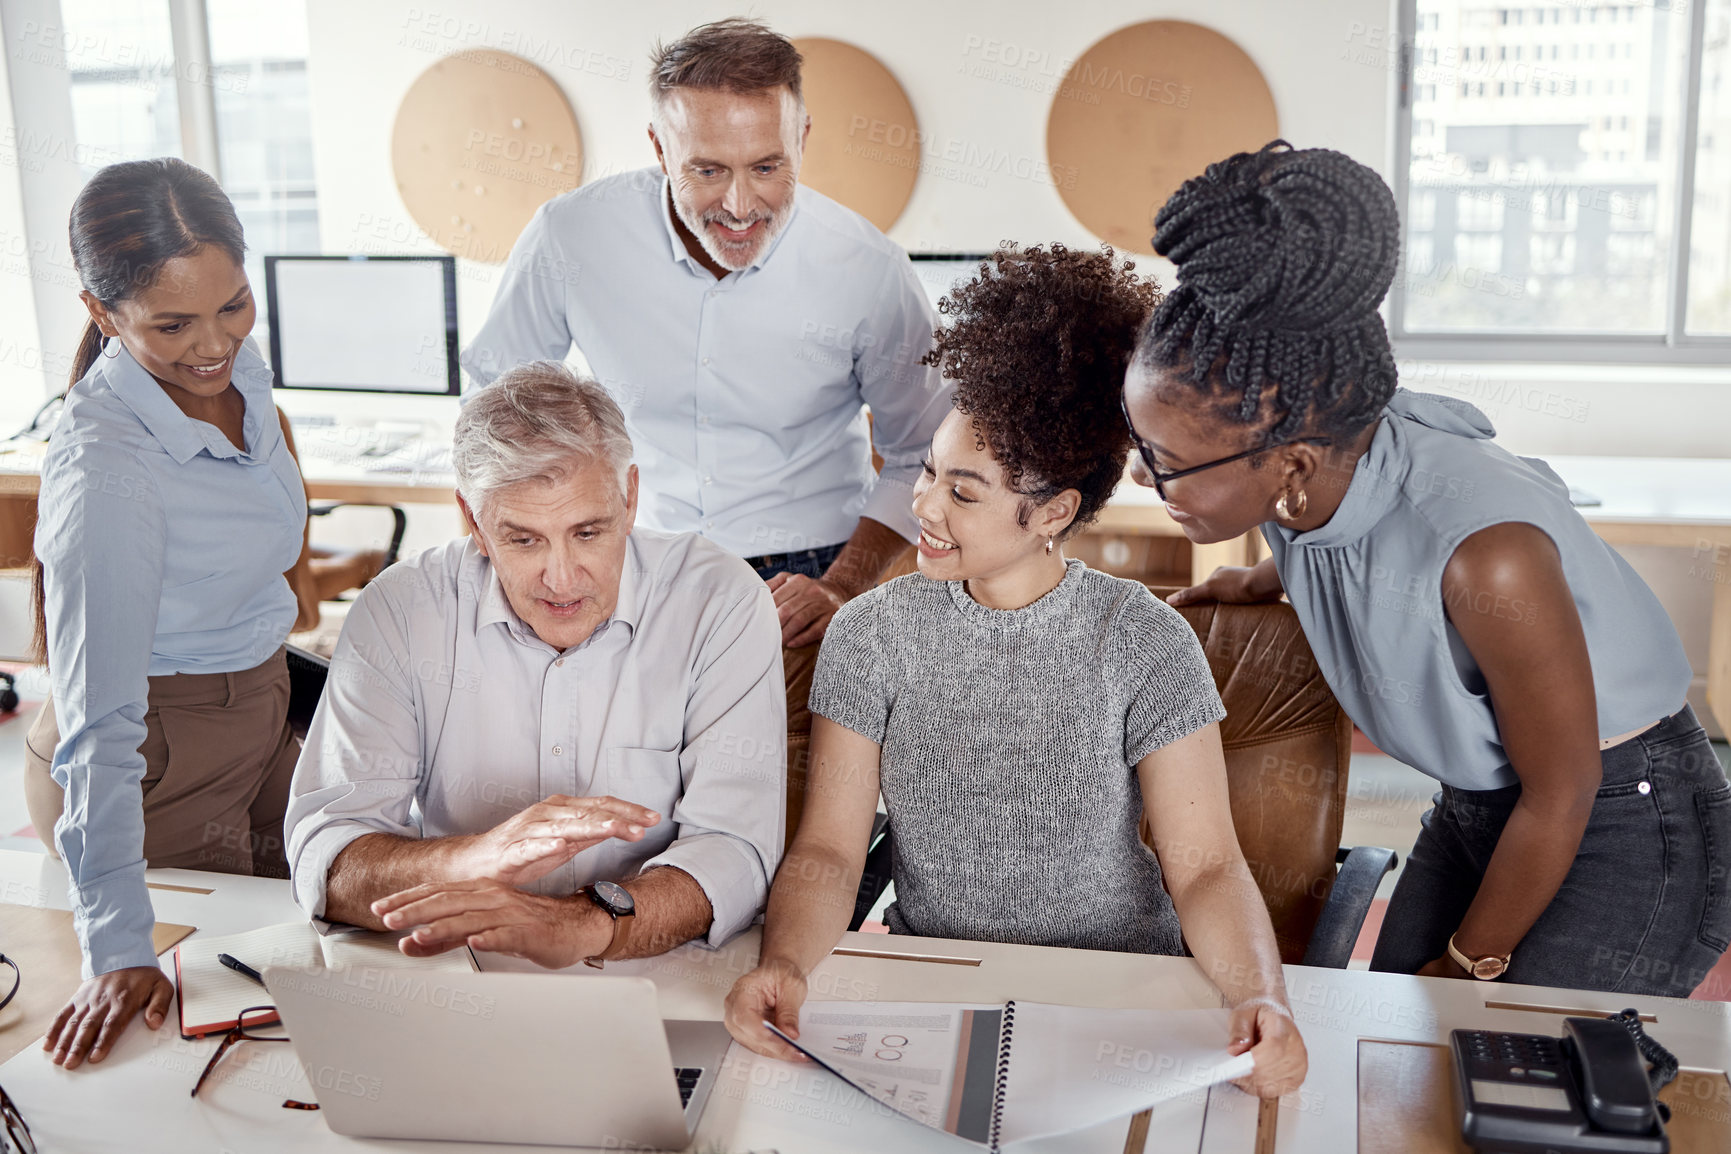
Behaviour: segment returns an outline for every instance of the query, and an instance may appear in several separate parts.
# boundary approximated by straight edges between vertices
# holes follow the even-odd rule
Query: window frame
[[[1669,264],[1664,332],[1645,335],[1578,333],[1512,333],[1478,330],[1412,332],[1405,326],[1405,265],[1414,111],[1412,88],[1416,59],[1417,0],[1399,0],[1397,14],[1399,57],[1395,80],[1394,152],[1391,183],[1402,222],[1402,273],[1397,275],[1386,300],[1389,335],[1397,358],[1432,361],[1669,364],[1674,365],[1724,365],[1731,360],[1731,334],[1690,334],[1686,329],[1689,283],[1689,264],[1707,4],[1704,0],[1690,0],[1687,63],[1685,67],[1680,148],[1671,235],[1665,254]]]
[[[198,83],[192,77],[201,76],[207,81],[214,75],[205,0],[166,0],[173,48],[181,139],[181,158],[211,175],[220,186],[223,182],[219,147],[214,83]]]

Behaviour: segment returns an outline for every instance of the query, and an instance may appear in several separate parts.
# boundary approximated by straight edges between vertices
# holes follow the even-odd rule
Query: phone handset
[[[1565,1020],[1564,1051],[1578,1080],[1582,1106],[1592,1126],[1602,1131],[1633,1134],[1650,1132],[1656,1121],[1656,1102],[1642,1057],[1630,1032],[1616,1020],[1572,1017]]]

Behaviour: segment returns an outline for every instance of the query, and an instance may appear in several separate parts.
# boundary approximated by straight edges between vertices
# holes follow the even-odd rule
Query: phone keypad
[[[1516,1077],[1530,1076],[1547,1081],[1556,1079],[1555,1068],[1562,1064],[1562,1056],[1558,1039],[1553,1037],[1482,1031],[1459,1031],[1462,1048],[1468,1058],[1480,1063],[1505,1067]]]

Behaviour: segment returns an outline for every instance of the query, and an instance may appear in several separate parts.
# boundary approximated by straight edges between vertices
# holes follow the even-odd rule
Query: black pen
[[[252,968],[227,953],[220,953],[216,956],[219,963],[231,970],[255,982],[261,986],[265,984],[260,974]]]

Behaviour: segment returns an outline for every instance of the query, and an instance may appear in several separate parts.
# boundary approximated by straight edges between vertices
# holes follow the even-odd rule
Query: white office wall
[[[323,245],[328,252],[435,251],[403,206],[391,172],[390,141],[397,106],[414,80],[440,57],[477,46],[509,50],[534,61],[561,86],[581,126],[586,182],[655,163],[645,131],[649,116],[647,77],[649,48],[706,21],[739,14],[761,17],[789,36],[824,36],[848,41],[873,53],[895,74],[913,105],[923,133],[960,151],[1017,158],[1016,169],[1036,168],[1042,159],[1049,98],[1067,62],[1115,29],[1156,17],[1201,22],[1234,39],[1255,61],[1270,84],[1282,133],[1297,144],[1338,148],[1387,174],[1391,140],[1392,74],[1382,45],[1392,18],[1391,0],[1168,0],[1162,4],[1101,0],[987,2],[983,0],[780,0],[743,4],[703,0],[434,0],[420,4],[309,0],[309,64],[313,136]],[[988,251],[1001,239],[1094,244],[1050,183],[993,170],[964,181],[922,175],[892,237],[914,251]],[[498,267],[459,260],[459,326],[466,343],[486,317]],[[309,393],[280,395],[288,412],[362,416],[379,412],[378,399]],[[446,399],[392,399],[390,415],[440,423],[455,420],[455,403]],[[411,547],[438,539],[447,521],[418,513],[411,521]]]
[[[322,234],[327,252],[431,250],[396,195],[388,149],[396,106],[414,79],[440,56],[472,47],[496,47],[532,58],[560,84],[578,116],[589,180],[654,162],[644,131],[650,109],[645,85],[649,46],[707,20],[740,13],[762,17],[788,35],[842,38],[873,53],[897,76],[928,135],[983,151],[1041,160],[1050,88],[1066,62],[1114,29],[1155,17],[1196,21],[1232,37],[1261,68],[1274,96],[1282,134],[1298,145],[1335,147],[1391,176],[1394,104],[1387,30],[1393,22],[1393,0],[1012,0],[996,3],[979,0],[763,0],[742,6],[710,0],[428,0],[419,4],[309,0],[312,112]],[[1504,443],[1520,452],[1671,456],[1731,455],[1731,375],[1717,370],[1600,369],[1591,367],[1402,364],[1409,384],[1472,399],[1494,417]],[[1092,242],[1049,183],[991,172],[985,187],[923,174],[891,236],[911,250],[989,250],[998,240]],[[1663,594],[1701,669],[1710,590],[1677,576],[1687,557],[1669,550],[1632,550],[1630,559]],[[493,292],[495,268],[462,261],[459,279],[460,327],[466,341],[482,321]],[[300,411],[334,411],[373,402],[309,396],[284,401]],[[411,545],[438,538],[444,520],[417,512]],[[399,402],[436,420],[455,414],[452,402]]]
[[[323,238],[328,251],[404,249],[423,246],[391,179],[389,145],[395,109],[412,81],[440,56],[476,46],[514,51],[535,61],[560,84],[575,110],[582,133],[587,181],[655,162],[644,131],[650,114],[646,82],[649,47],[705,21],[739,13],[761,16],[787,35],[843,39],[874,53],[908,92],[923,132],[974,151],[1043,160],[1049,93],[1066,63],[1113,29],[1157,17],[1196,21],[1230,36],[1253,58],[1269,81],[1283,133],[1298,144],[1336,147],[1387,173],[1393,77],[1381,52],[1365,56],[1366,27],[1390,24],[1390,0],[1171,0],[1149,4],[1120,0],[1017,0],[1007,3],[912,0],[769,0],[747,5],[705,0],[439,0],[418,4],[309,0],[310,62],[314,140]],[[988,250],[1001,239],[1093,243],[1049,182],[990,171],[985,186],[923,174],[892,236],[911,250]],[[469,266],[461,279],[460,318],[465,336],[479,326],[492,293],[492,266]],[[966,72],[981,65],[987,79]]]

